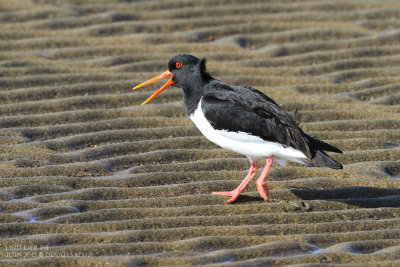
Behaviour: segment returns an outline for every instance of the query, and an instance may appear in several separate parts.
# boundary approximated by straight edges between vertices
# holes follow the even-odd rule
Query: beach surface
[[[77,0],[0,0],[0,266],[172,266],[187,265],[245,266],[400,266],[400,2],[373,0],[342,1],[178,0],[159,1]],[[216,78],[230,84],[252,86],[267,94],[287,111],[293,113],[304,131],[341,149],[344,154],[330,154],[344,165],[344,169],[309,168],[293,163],[283,167],[274,164],[267,179],[270,190],[270,202],[259,198],[254,179],[235,204],[225,204],[226,198],[210,192],[235,189],[250,168],[247,158],[216,146],[203,137],[190,120],[183,107],[181,89],[171,86],[146,106],[139,105],[164,83],[158,82],[132,92],[132,87],[164,71],[170,58],[180,52],[207,58],[207,70]]]

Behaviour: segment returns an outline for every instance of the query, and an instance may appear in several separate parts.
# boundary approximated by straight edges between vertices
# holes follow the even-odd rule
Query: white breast
[[[243,132],[233,132],[225,130],[217,130],[213,128],[204,115],[201,108],[201,99],[197,108],[191,115],[190,118],[205,137],[214,143],[224,148],[247,156],[253,159],[274,155],[278,162],[283,165],[286,160],[288,160],[304,164],[306,162],[303,160],[308,158],[300,151],[290,147],[285,147],[278,143],[266,141],[259,137]]]

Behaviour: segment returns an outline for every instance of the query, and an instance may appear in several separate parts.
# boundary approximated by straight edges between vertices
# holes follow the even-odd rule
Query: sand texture
[[[186,265],[244,266],[400,266],[400,1],[362,0],[315,1],[211,0],[124,1],[120,0],[0,0],[0,266],[173,266]],[[345,154],[330,154],[343,164],[345,169],[309,168],[292,163],[283,168],[274,163],[268,178],[271,201],[265,202],[258,196],[254,179],[234,205],[225,204],[226,197],[211,195],[212,191],[231,190],[239,184],[250,166],[247,158],[216,146],[202,136],[184,111],[181,90],[172,86],[144,107],[139,105],[164,83],[162,81],[132,92],[132,87],[164,71],[170,58],[181,52],[207,58],[208,71],[215,77],[231,84],[252,86],[267,94],[289,112],[297,112],[295,116],[305,131],[342,149]]]

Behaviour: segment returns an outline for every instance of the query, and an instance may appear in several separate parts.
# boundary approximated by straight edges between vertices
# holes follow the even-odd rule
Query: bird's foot
[[[257,189],[261,197],[266,201],[268,201],[268,197],[269,191],[268,187],[265,181],[263,182],[258,182],[257,180]]]
[[[223,191],[213,192],[212,194],[220,195],[225,196],[229,196],[232,197],[225,202],[227,203],[232,203],[236,201],[239,196],[240,196],[241,192],[237,190],[234,190],[230,191]]]

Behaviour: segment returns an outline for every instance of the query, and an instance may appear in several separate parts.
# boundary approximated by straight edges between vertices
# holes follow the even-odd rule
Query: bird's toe
[[[257,190],[262,198],[266,201],[268,200],[269,190],[267,185],[264,181],[264,183],[257,183]]]

